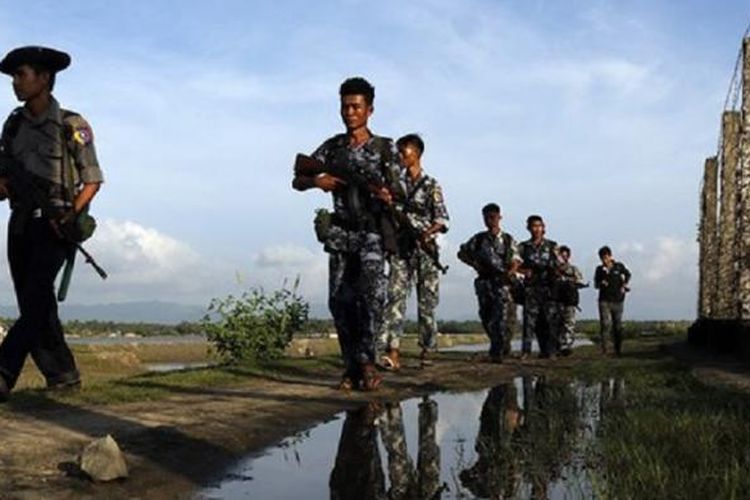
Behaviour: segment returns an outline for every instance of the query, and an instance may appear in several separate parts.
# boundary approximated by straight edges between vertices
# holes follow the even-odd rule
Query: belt
[[[17,206],[15,207],[11,207],[13,212],[28,218],[37,219],[42,218],[43,212],[41,208],[36,208],[32,209],[21,206]]]

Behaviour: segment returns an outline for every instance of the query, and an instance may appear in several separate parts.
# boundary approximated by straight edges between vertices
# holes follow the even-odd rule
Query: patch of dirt
[[[341,411],[373,400],[392,401],[438,391],[478,389],[494,385],[522,374],[542,374],[553,369],[557,372],[586,358],[575,356],[554,361],[509,359],[502,365],[467,363],[468,354],[446,353],[440,355],[434,366],[421,370],[415,367],[416,359],[408,359],[406,367],[398,374],[387,374],[383,388],[375,393],[343,393],[334,389],[340,373],[336,367],[314,368],[303,360],[279,374],[250,377],[243,386],[230,388],[210,387],[172,388],[174,395],[159,401],[107,406],[77,406],[51,400],[32,408],[12,404],[1,413],[0,438],[0,498],[34,499],[39,498],[86,499],[189,498],[196,489],[217,480],[238,459],[259,451],[288,436],[329,418]],[[131,474],[128,480],[108,484],[94,484],[71,473],[78,454],[89,440],[111,433],[127,456]]]

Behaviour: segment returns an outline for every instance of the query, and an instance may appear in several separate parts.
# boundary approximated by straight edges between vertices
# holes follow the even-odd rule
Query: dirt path
[[[337,381],[338,370],[301,362],[283,373],[249,378],[243,386],[228,388],[172,388],[174,395],[159,401],[109,406],[74,406],[50,400],[42,405],[12,406],[0,413],[0,471],[0,498],[188,498],[196,488],[217,479],[234,461],[254,451],[259,451],[285,437],[369,400],[398,400],[435,391],[483,388],[525,373],[542,373],[554,368],[556,372],[582,359],[572,358],[551,362],[538,360],[521,363],[511,359],[503,365],[472,364],[466,361],[467,354],[444,354],[436,365],[425,370],[407,367],[398,374],[389,376],[383,389],[376,394],[344,393],[331,389]],[[70,474],[77,455],[87,441],[111,433],[126,452],[132,476],[126,481],[109,484],[95,484]]]

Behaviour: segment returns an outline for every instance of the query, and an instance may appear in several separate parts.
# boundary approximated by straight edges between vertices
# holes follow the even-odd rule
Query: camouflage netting
[[[710,318],[714,316],[717,298],[718,259],[717,210],[717,188],[718,160],[716,156],[706,159],[701,197],[701,214],[699,234],[699,247],[700,251],[699,260],[700,281],[699,286],[699,318]]]
[[[737,171],[739,164],[740,113],[735,111],[724,111],[722,118],[721,171],[720,176],[721,187],[719,217],[718,274],[718,290],[716,306],[714,312],[714,319],[735,319],[739,317],[738,285],[738,260],[739,254],[736,243],[737,235]]]

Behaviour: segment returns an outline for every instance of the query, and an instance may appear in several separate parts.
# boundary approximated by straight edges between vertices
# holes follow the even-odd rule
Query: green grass
[[[750,409],[750,395],[736,390],[706,385],[693,376],[689,367],[658,351],[653,340],[634,343],[625,357],[606,363],[592,363],[576,367],[573,371],[576,378],[592,381],[612,378],[624,380],[623,398],[619,401],[607,401],[601,406],[602,420],[591,455],[596,484],[602,498],[697,498],[743,498],[750,489]]]

